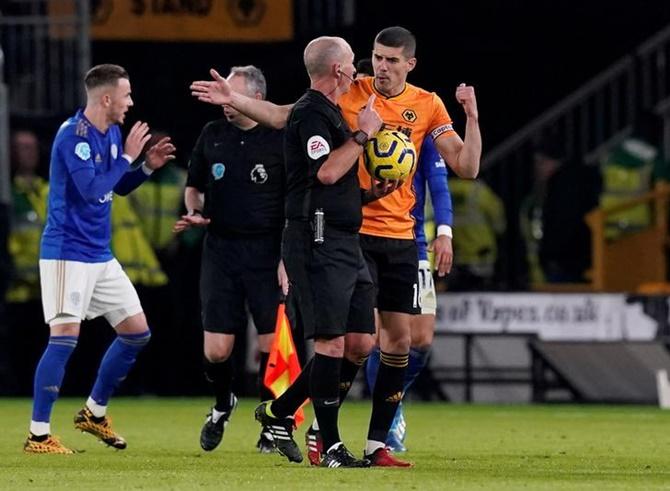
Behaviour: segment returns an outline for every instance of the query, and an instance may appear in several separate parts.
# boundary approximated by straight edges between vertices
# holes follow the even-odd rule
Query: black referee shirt
[[[316,209],[322,208],[327,226],[347,231],[358,232],[362,222],[361,195],[357,172],[357,161],[352,163],[351,169],[333,185],[324,185],[317,179],[317,172],[332,151],[343,145],[350,136],[351,132],[338,107],[318,91],[309,89],[293,107],[286,129],[284,148],[287,181],[286,202],[286,217],[290,220],[311,220]]]
[[[187,184],[205,193],[205,213],[211,220],[208,230],[222,237],[231,237],[272,233],[278,234],[283,226],[284,172],[282,147],[284,130],[276,130],[258,125],[248,130],[241,130],[224,119],[207,123],[196,142],[189,165]]]

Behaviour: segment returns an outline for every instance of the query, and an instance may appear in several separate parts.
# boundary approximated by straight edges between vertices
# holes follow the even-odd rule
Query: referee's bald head
[[[346,63],[348,57],[353,56],[353,52],[349,44],[341,37],[322,36],[311,41],[306,47],[304,51],[304,63],[310,79],[320,78],[330,73],[332,65],[338,63]]]

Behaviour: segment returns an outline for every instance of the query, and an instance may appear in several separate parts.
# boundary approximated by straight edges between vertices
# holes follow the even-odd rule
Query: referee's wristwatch
[[[359,145],[364,146],[367,142],[369,139],[367,133],[359,129],[352,134],[352,139]]]

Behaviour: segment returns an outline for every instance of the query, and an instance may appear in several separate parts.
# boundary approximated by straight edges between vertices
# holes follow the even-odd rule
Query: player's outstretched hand
[[[432,242],[428,248],[428,250],[433,252],[437,271],[439,277],[443,277],[451,272],[453,257],[453,252],[452,239],[444,235],[440,235]]]
[[[377,96],[373,93],[368,100],[364,109],[358,114],[358,127],[367,134],[369,139],[371,137],[379,131],[383,125],[383,121],[374,108],[374,104]]]
[[[134,161],[137,159],[145,145],[151,137],[147,123],[137,121],[132,127],[126,139],[124,147],[124,152]]]
[[[193,215],[182,215],[181,219],[177,221],[173,227],[173,233],[180,233],[192,227],[203,227],[208,225],[211,220],[202,216],[198,214]]]
[[[193,81],[190,87],[192,95],[200,101],[215,105],[222,105],[231,103],[233,95],[233,91],[227,80],[223,77],[214,69],[210,69],[210,73],[212,77],[213,81]]]
[[[478,118],[478,114],[477,105],[474,87],[466,85],[465,83],[461,83],[457,88],[455,93],[457,101],[463,106],[466,116],[474,118]]]
[[[171,160],[176,159],[174,154],[176,147],[171,142],[170,137],[165,137],[160,140],[147,151],[145,158],[145,162],[148,167],[153,170],[159,169]]]

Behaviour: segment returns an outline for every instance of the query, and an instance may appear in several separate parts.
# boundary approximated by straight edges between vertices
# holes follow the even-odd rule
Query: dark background
[[[128,119],[146,119],[151,125],[165,128],[173,134],[183,155],[187,156],[204,122],[218,116],[218,110],[191,99],[188,88],[190,81],[209,77],[208,68],[214,67],[225,73],[233,65],[255,64],[265,71],[268,82],[268,99],[280,103],[288,103],[297,99],[309,84],[302,62],[302,50],[309,40],[319,35],[340,35],[350,42],[358,59],[370,56],[374,35],[382,28],[393,25],[407,26],[418,38],[417,68],[409,77],[409,82],[436,92],[442,97],[456,122],[462,123],[461,112],[454,99],[454,88],[462,82],[475,85],[477,93],[485,148],[491,148],[547,108],[631,50],[670,21],[670,3],[664,1],[608,2],[599,0],[584,2],[531,1],[527,0],[417,1],[408,4],[376,0],[357,1],[355,26],[346,28],[298,30],[294,42],[249,44],[197,43],[147,43],[93,42],[93,63],[112,62],[125,66],[130,72],[136,104]]]

